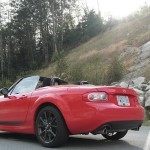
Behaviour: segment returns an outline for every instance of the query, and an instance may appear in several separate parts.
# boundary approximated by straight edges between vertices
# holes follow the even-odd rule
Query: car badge
[[[124,93],[126,93],[126,90],[123,90]]]

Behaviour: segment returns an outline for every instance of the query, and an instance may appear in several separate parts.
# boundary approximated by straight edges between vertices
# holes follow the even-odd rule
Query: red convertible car
[[[59,146],[63,144],[67,141],[69,135],[80,134],[86,134],[91,133],[95,135],[98,134],[102,134],[106,139],[113,140],[117,140],[125,136],[128,130],[139,130],[142,124],[144,117],[144,112],[138,101],[138,97],[136,93],[132,90],[123,88],[103,86],[96,86],[88,85],[85,81],[81,82],[77,82],[81,85],[71,85],[64,81],[59,78],[49,78],[37,76],[33,76],[27,77],[21,79],[8,89],[7,88],[3,88],[0,90],[2,95],[0,98],[0,130],[4,131],[31,134],[35,134],[38,140],[43,146],[48,147],[54,147]]]

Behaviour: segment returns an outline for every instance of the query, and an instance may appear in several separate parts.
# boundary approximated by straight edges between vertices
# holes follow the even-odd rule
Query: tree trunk
[[[65,3],[63,6],[63,0],[61,0],[61,39],[60,46],[60,50],[63,50],[63,38],[64,24],[64,19],[63,12]],[[64,4],[65,2],[65,0],[64,0]]]
[[[2,5],[0,2],[0,56],[1,70],[1,77],[2,81],[4,77],[4,72],[3,59],[3,54],[2,41],[2,35],[1,31],[2,27]]]
[[[53,26],[53,40],[54,52],[57,57],[59,55],[57,47],[56,38],[56,22],[55,18],[56,20],[55,15],[55,11],[54,4],[55,6],[54,0],[53,1],[52,8],[52,12]]]
[[[2,43],[2,36],[0,32],[0,53],[1,67],[1,78],[3,81],[4,77],[4,65],[3,60],[4,62],[3,58],[3,54]]]
[[[11,50],[10,45],[11,38],[9,34],[8,37],[8,67],[7,70],[9,79],[11,76],[10,70],[11,58],[13,56],[10,55],[11,51],[10,53]]]
[[[48,33],[45,33],[46,27],[46,25],[44,23],[47,21],[43,19],[46,17],[44,16],[43,15],[43,9],[41,5],[39,3],[40,7],[40,35],[42,43],[42,47],[44,54],[45,63],[47,64],[48,62],[48,50],[46,44],[47,44],[46,41],[46,34]]]

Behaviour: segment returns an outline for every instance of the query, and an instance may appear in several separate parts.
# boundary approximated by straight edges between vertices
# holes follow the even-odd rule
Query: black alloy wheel
[[[48,147],[56,147],[60,146],[66,142],[68,138],[68,132],[66,126],[66,125],[62,116],[58,110],[55,107],[51,106],[47,106],[40,110],[40,111],[37,116],[36,121],[35,128],[36,126],[36,136],[38,140],[43,146]]]
[[[122,138],[126,135],[128,131],[125,131],[121,132],[111,132],[107,134],[102,134],[102,136],[109,140],[118,140]]]

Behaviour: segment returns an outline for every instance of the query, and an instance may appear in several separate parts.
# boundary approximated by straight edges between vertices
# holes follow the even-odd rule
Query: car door
[[[4,98],[4,96],[0,96],[0,124],[7,125],[17,125],[22,124],[25,120],[28,110],[30,102],[30,100],[32,93],[36,88],[37,84],[39,80],[39,76],[33,76],[31,77],[23,78],[22,80],[13,87],[11,89],[9,92],[8,97]]]

